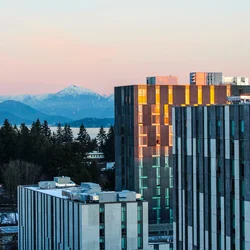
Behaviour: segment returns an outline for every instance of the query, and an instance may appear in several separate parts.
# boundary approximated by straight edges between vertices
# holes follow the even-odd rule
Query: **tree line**
[[[10,124],[6,119],[0,129],[0,183],[4,183],[5,187],[9,193],[10,197],[16,199],[16,185],[30,184],[34,184],[41,180],[47,180],[51,179],[55,176],[69,176],[78,184],[82,181],[90,181],[100,183],[104,189],[114,189],[114,170],[108,171],[104,177],[99,168],[95,162],[89,163],[86,159],[87,154],[94,150],[98,150],[104,153],[105,161],[110,161],[114,162],[114,128],[112,125],[107,132],[101,127],[96,137],[92,140],[83,124],[81,125],[78,133],[77,138],[73,138],[72,128],[67,124],[62,127],[59,122],[56,132],[52,133],[47,121],[42,123],[38,120],[32,124],[30,128],[22,123],[19,128],[15,125]]]

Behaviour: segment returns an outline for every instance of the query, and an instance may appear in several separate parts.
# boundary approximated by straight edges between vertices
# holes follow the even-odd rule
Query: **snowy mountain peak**
[[[67,96],[71,95],[69,96],[87,95],[92,95],[99,96],[98,94],[89,89],[81,87],[82,86],[72,85],[56,93],[56,96],[61,97]]]

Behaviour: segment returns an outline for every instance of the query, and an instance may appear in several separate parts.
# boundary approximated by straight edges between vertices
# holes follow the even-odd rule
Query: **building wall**
[[[171,166],[169,157],[172,151],[172,107],[175,105],[196,105],[220,103],[226,103],[226,97],[231,94],[231,87],[226,85],[222,86],[202,86],[180,85],[135,85],[133,86],[115,87],[115,137],[116,159],[116,190],[129,189],[141,193],[144,199],[148,201],[149,209],[149,221],[151,225],[157,225],[157,227],[150,227],[150,232],[155,231],[155,233],[167,231],[171,234],[171,227],[173,220],[173,212],[171,208],[171,204],[173,183],[173,171]],[[158,224],[162,224],[161,228]]]
[[[19,234],[18,241],[19,250],[44,250],[42,249],[51,250],[85,250],[96,250],[107,249],[111,250],[126,249],[148,249],[148,217],[147,202],[137,202],[98,204],[84,204],[61,198],[52,196],[48,194],[32,190],[23,186],[18,186],[18,193]]]
[[[173,197],[174,215],[174,246],[176,250],[185,249],[250,249],[250,239],[247,232],[249,225],[249,195],[250,177],[249,173],[250,157],[248,153],[250,136],[250,105],[228,105],[224,106],[216,105],[214,106],[192,107],[177,107],[173,108],[173,151],[172,159],[174,171],[174,193]]]
[[[244,85],[249,85],[249,78],[247,77],[223,77],[223,82],[229,84]]]
[[[178,84],[178,77],[176,76],[156,76],[152,77],[147,77],[146,82],[147,80],[147,84],[160,85],[173,85]]]
[[[193,85],[219,85],[223,83],[223,77],[221,72],[194,72],[190,73],[190,84]]]

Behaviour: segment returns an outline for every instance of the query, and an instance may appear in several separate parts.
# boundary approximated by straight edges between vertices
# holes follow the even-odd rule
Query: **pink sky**
[[[250,35],[249,31],[250,16],[248,12],[250,5],[249,1],[242,0],[240,6],[237,1],[211,0],[206,3],[202,4],[198,0],[182,1],[178,3],[168,3],[164,0],[154,1],[144,0],[119,2],[114,0],[92,0],[88,3],[78,0],[73,1],[59,0],[52,1],[45,0],[39,4],[35,1],[25,0],[18,2],[14,0],[10,0],[0,4],[3,15],[0,16],[1,37],[0,42],[0,95],[29,93],[33,94],[55,92],[73,84],[88,88],[102,94],[113,93],[113,86],[144,83],[147,76],[158,75],[178,75],[181,83],[189,83],[189,72],[196,71],[221,71],[226,76],[250,76],[250,59],[249,55],[250,47]]]

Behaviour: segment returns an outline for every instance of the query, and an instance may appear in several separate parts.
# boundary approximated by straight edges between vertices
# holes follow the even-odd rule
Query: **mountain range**
[[[68,122],[89,117],[98,118],[114,118],[114,95],[103,96],[89,89],[74,85],[73,85],[54,94],[30,95],[0,96],[0,122],[4,119],[9,119],[12,123],[19,124],[23,122],[29,124],[38,118],[41,120],[46,120],[51,124],[59,122]]]

